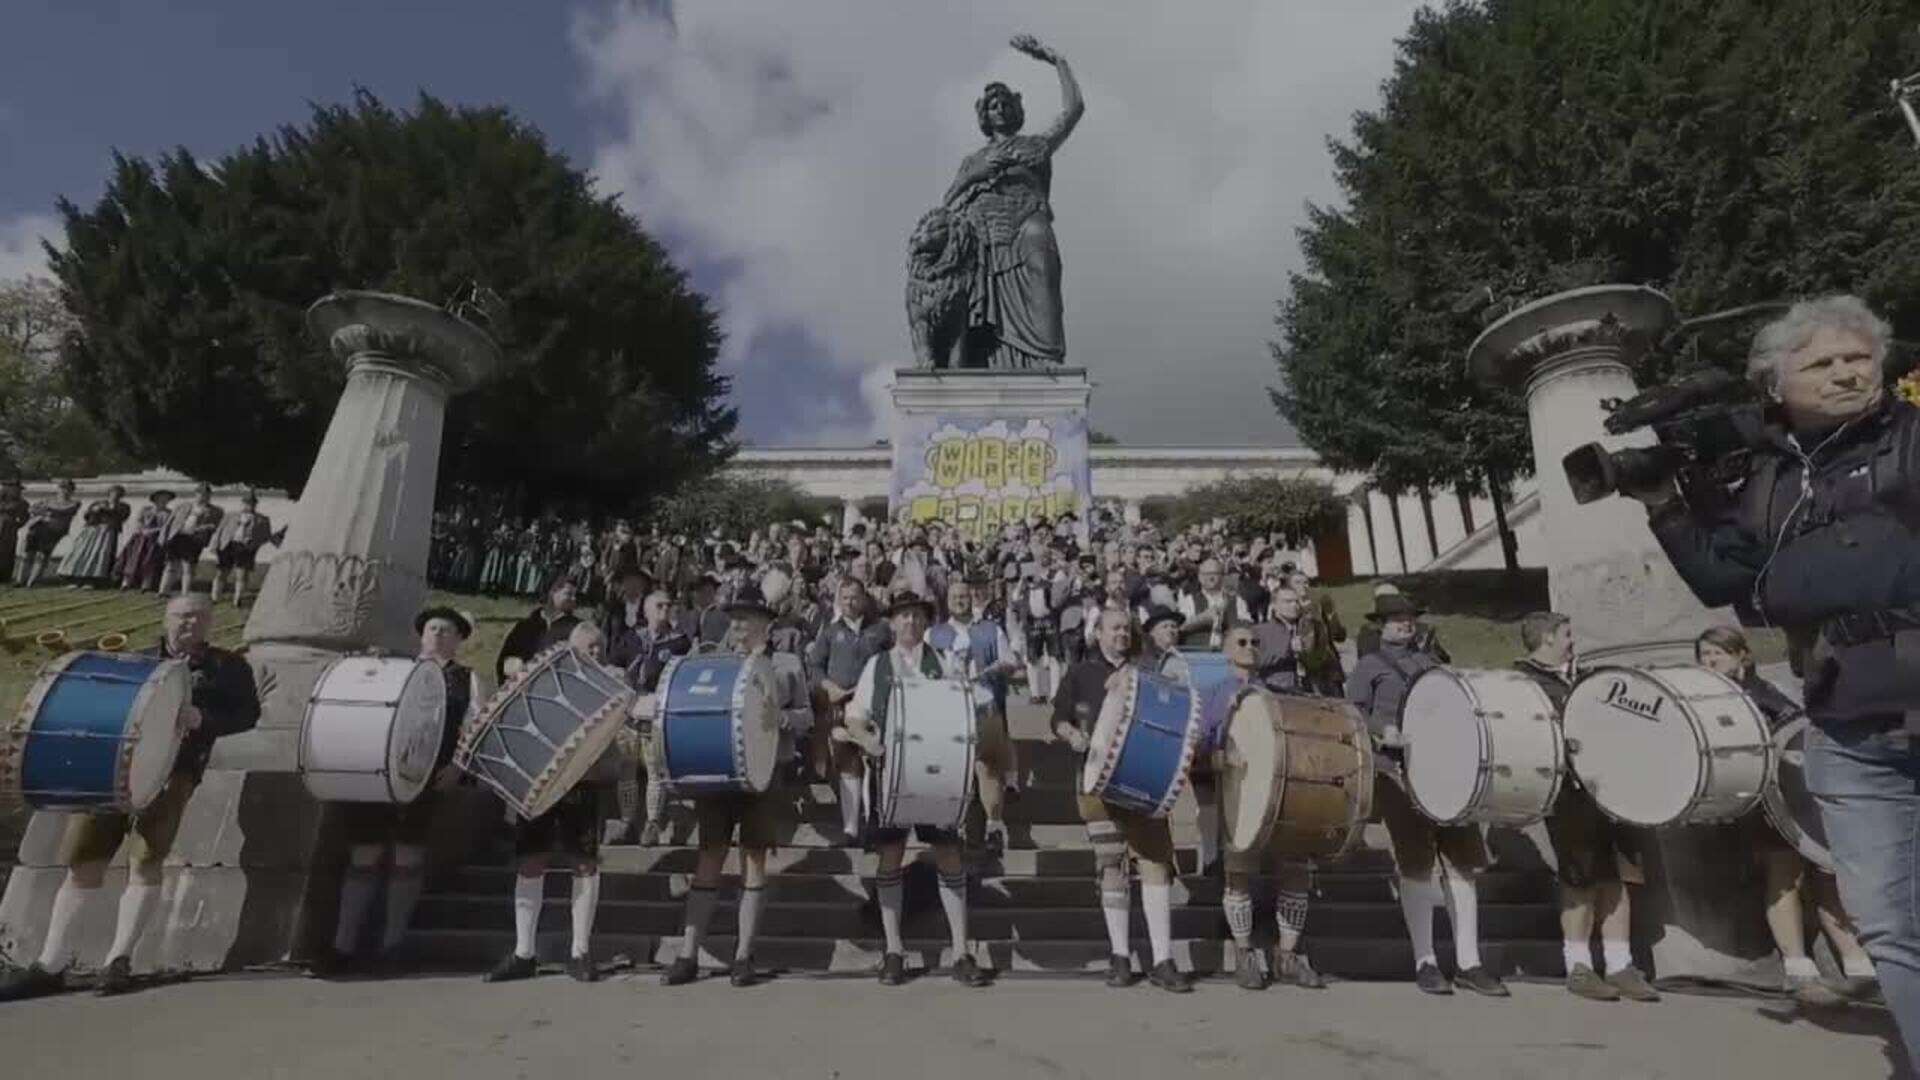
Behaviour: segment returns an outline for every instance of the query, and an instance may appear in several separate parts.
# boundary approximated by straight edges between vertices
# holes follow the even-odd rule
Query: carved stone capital
[[[1468,363],[1475,376],[1483,380],[1525,383],[1538,377],[1538,368],[1573,350],[1593,350],[1620,364],[1629,364],[1659,340],[1678,320],[1672,303],[1662,292],[1638,286],[1604,285],[1566,291],[1527,304],[1487,327],[1468,350]]]
[[[438,307],[403,296],[367,291],[342,291],[318,300],[308,311],[309,325],[326,340],[333,354],[351,369],[370,362],[383,362],[412,374],[439,382],[458,392],[477,384],[495,373],[505,362],[500,347],[488,333]]]
[[[250,642],[281,641],[344,651],[356,650],[370,643],[404,651],[410,643],[403,637],[384,641],[409,627],[412,615],[423,606],[429,589],[422,576],[396,560],[355,554],[342,555],[295,550],[281,553],[271,565],[246,635]]]

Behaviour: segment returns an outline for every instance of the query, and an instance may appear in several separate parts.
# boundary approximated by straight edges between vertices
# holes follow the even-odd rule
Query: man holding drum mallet
[[[166,605],[163,640],[144,655],[186,661],[192,676],[191,702],[180,717],[185,731],[168,785],[153,802],[136,814],[73,814],[61,847],[68,874],[53,900],[47,935],[37,962],[0,980],[0,1000],[15,1000],[60,992],[65,986],[65,970],[72,959],[67,942],[87,902],[101,888],[109,862],[126,839],[129,880],[121,896],[115,935],[107,954],[97,990],[105,996],[131,989],[131,953],[148,918],[161,897],[163,867],[187,805],[205,770],[215,739],[252,729],[261,715],[253,673],[243,657],[207,643],[212,621],[212,599],[202,592],[175,595]]]
[[[1362,711],[1381,751],[1375,757],[1382,781],[1374,786],[1374,805],[1389,834],[1396,867],[1401,905],[1413,948],[1417,986],[1428,994],[1450,994],[1455,983],[1487,996],[1508,996],[1505,984],[1482,964],[1478,946],[1476,877],[1491,861],[1479,825],[1439,825],[1419,812],[1405,786],[1399,710],[1414,679],[1439,662],[1416,645],[1422,611],[1404,595],[1376,594],[1375,609],[1366,617],[1379,628],[1379,647],[1360,656],[1347,685],[1347,699]],[[1434,910],[1445,903],[1453,927],[1458,973],[1451,983],[1440,970],[1434,943]],[[1445,871],[1442,881],[1435,882],[1436,869]]]
[[[580,781],[545,812],[531,819],[516,818],[513,825],[516,874],[513,899],[515,948],[483,977],[486,982],[518,981],[537,974],[537,932],[544,901],[545,873],[554,856],[571,865],[573,873],[570,901],[572,938],[567,973],[578,982],[596,982],[600,975],[591,958],[590,942],[599,896],[599,791],[591,781]],[[597,665],[604,657],[604,636],[598,626],[574,620],[565,641],[568,646]],[[573,585],[563,581],[567,594],[563,599],[570,617]],[[550,595],[558,599],[563,585],[556,584]],[[619,753],[618,747],[610,747],[607,753]]]
[[[663,671],[672,658],[690,654],[694,640],[674,623],[671,596],[665,588],[654,588],[642,602],[644,626],[628,647],[634,656],[625,671],[628,684],[641,696],[654,694]],[[644,805],[639,798],[637,776],[623,776],[618,788],[620,811],[629,823],[645,814],[638,842],[643,847],[660,843],[664,827],[666,803],[665,772],[657,741],[652,738],[648,721],[642,721],[639,730],[642,762],[646,778]]]
[[[1179,969],[1172,957],[1171,911],[1174,852],[1169,821],[1104,803],[1099,797],[1080,793],[1076,800],[1095,856],[1101,904],[1111,948],[1107,985],[1118,988],[1132,985],[1127,859],[1130,853],[1139,866],[1142,901],[1154,957],[1149,979],[1154,985],[1174,993],[1192,992],[1191,978]],[[1110,607],[1102,610],[1096,629],[1096,650],[1069,670],[1056,697],[1052,720],[1054,735],[1069,744],[1074,754],[1083,759],[1108,693],[1117,687],[1131,661],[1132,619],[1126,610]],[[1076,762],[1075,775],[1080,775],[1082,762]]]
[[[1630,946],[1631,902],[1628,886],[1645,884],[1640,833],[1607,817],[1569,768],[1545,825],[1556,860],[1568,991],[1595,1000],[1655,1001],[1660,995],[1633,965]],[[1538,684],[1551,700],[1557,713],[1563,713],[1571,690],[1575,642],[1569,617],[1553,612],[1533,612],[1521,619],[1521,639],[1529,654],[1514,663],[1515,669]],[[1598,913],[1605,978],[1597,974],[1590,942]]]
[[[894,601],[887,614],[894,640],[893,646],[866,661],[846,710],[846,727],[834,737],[855,742],[870,758],[879,759],[886,753],[880,730],[890,719],[887,714],[897,673],[917,673],[928,679],[963,677],[964,673],[948,673],[941,657],[924,639],[934,615],[933,602],[908,592]],[[956,982],[975,988],[991,981],[973,957],[967,922],[966,875],[961,856],[961,837],[953,830],[916,824],[912,832],[923,843],[932,846],[939,875],[939,895],[949,926],[953,956],[951,972]],[[876,888],[887,946],[878,977],[883,985],[899,985],[905,982],[905,948],[901,931],[903,912],[903,881],[901,868],[906,851],[906,829],[870,829],[869,840],[877,855]]]
[[[514,624],[503,642],[496,663],[496,679],[503,682],[518,672],[527,663],[550,647],[565,641],[579,618],[574,614],[578,596],[576,583],[563,575],[555,575],[548,584],[545,603]]]
[[[779,808],[789,800],[780,785],[781,769],[775,768],[773,786],[765,792],[697,795],[692,798],[697,818],[699,851],[686,903],[683,936],[679,953],[662,978],[667,986],[683,985],[697,980],[699,950],[709,924],[727,854],[737,827],[741,854],[742,891],[739,906],[735,957],[730,976],[733,987],[749,987],[762,979],[752,957],[756,934],[765,903],[768,852],[778,844]],[[813,719],[804,672],[797,657],[771,650],[769,633],[776,613],[766,602],[757,586],[743,584],[724,608],[731,622],[724,643],[731,651],[747,655],[767,655],[773,665],[781,744],[773,760],[785,763],[795,740],[805,738]],[[659,695],[649,693],[635,700],[633,716],[651,721],[659,710]]]
[[[1300,947],[1310,908],[1312,864],[1279,852],[1229,850],[1224,857],[1223,911],[1239,954],[1235,979],[1242,989],[1263,990],[1273,981],[1310,989],[1324,989],[1326,984]],[[1212,760],[1205,783],[1194,777],[1195,797],[1215,804],[1219,786],[1211,780],[1223,772],[1222,756],[1226,727],[1243,694],[1263,689],[1291,693],[1294,689],[1290,671],[1284,680],[1261,642],[1272,624],[1232,627],[1223,636],[1224,651],[1231,665],[1232,678],[1213,686],[1203,704],[1203,750]],[[1264,965],[1252,942],[1253,916],[1251,877],[1270,859],[1276,887],[1275,912],[1277,936],[1272,965]],[[1278,607],[1278,597],[1293,595],[1280,589],[1272,602]]]
[[[350,966],[380,882],[380,866],[390,847],[392,854],[386,889],[386,917],[380,953],[389,953],[401,943],[423,886],[431,827],[441,794],[456,785],[463,774],[450,762],[464,723],[486,701],[489,692],[476,673],[457,662],[457,653],[472,632],[470,618],[450,607],[430,607],[419,613],[414,622],[420,645],[420,659],[440,666],[446,685],[446,706],[442,735],[429,788],[409,804],[365,802],[341,803],[348,848],[348,863],[342,880],[334,941],[311,965],[316,975],[332,974]]]
[[[1007,842],[1004,815],[1006,778],[1012,766],[1006,716],[1009,675],[1018,668],[1007,633],[996,624],[975,617],[973,582],[955,574],[947,589],[948,619],[928,630],[928,641],[946,659],[949,670],[987,688],[992,707],[979,726],[978,752],[975,763],[976,793],[986,819],[986,845],[990,851],[1003,851]]]
[[[835,781],[844,834],[850,844],[859,835],[862,770],[857,750],[850,744],[830,738],[831,733],[844,727],[844,713],[862,673],[872,657],[888,648],[893,640],[886,624],[868,620],[869,597],[863,582],[850,577],[842,579],[836,588],[835,614],[812,642],[806,658],[817,702],[817,713],[812,742],[814,768],[825,778]]]

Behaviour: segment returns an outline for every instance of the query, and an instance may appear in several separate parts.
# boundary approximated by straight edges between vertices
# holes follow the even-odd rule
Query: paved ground
[[[1182,1077],[1423,1078],[1617,1080],[1670,1077],[1691,1080],[1862,1080],[1896,1075],[1888,1064],[1891,1028],[1883,1013],[1861,1010],[1816,1026],[1773,1002],[1675,995],[1656,1005],[1602,1004],[1573,999],[1554,986],[1521,986],[1512,1001],[1424,998],[1407,984],[1348,983],[1322,993],[1276,990],[1254,995],[1215,981],[1180,999],[1145,987],[1115,992],[1092,980],[1014,979],[978,992],[933,979],[890,991],[863,979],[790,978],[741,992],[716,979],[669,992],[650,973],[583,987],[560,976],[490,987],[469,976],[326,983],[288,976],[235,976],[155,989],[111,1001],[80,995],[0,1006],[0,1047],[12,1076],[66,1078],[406,1078],[412,1080],[598,1076],[859,1078]]]

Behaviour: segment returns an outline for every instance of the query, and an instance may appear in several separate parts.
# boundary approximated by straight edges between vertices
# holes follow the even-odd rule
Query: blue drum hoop
[[[663,667],[659,680],[661,705],[655,725],[655,733],[661,744],[661,760],[668,793],[687,796],[735,793],[758,794],[761,789],[754,787],[749,778],[745,739],[745,709],[749,658],[738,654],[719,654],[711,652],[675,657]],[[728,719],[733,770],[731,774],[676,777],[672,774],[673,753],[668,714],[674,676],[686,660],[705,659],[717,655],[735,657],[742,661],[735,670],[729,697]]]
[[[1186,669],[1186,683],[1198,697],[1204,698],[1214,686],[1232,676],[1231,665],[1221,650],[1178,648],[1172,651],[1184,662]]]
[[[186,667],[183,660],[78,650],[54,658],[42,667],[17,713],[9,751],[0,757],[0,788],[20,802],[35,809],[104,814],[128,813],[145,808],[134,804],[131,789],[131,765],[146,713],[164,680]],[[118,681],[141,684],[131,703],[123,729],[118,736],[72,732],[37,732],[36,723],[45,700],[73,663],[86,656],[108,657],[130,666],[147,666],[143,676]],[[115,739],[119,742],[111,791],[70,791],[28,792],[25,787],[26,760],[36,734],[61,737]],[[101,675],[76,673],[74,677],[97,681],[110,681]],[[176,752],[180,734],[175,732]]]
[[[1165,678],[1136,668],[1132,679],[1127,680],[1119,720],[1092,792],[1106,801],[1137,809],[1159,819],[1170,815],[1179,798],[1187,788],[1201,737],[1201,693],[1185,686],[1189,699],[1187,721],[1182,739],[1182,751],[1176,773],[1162,797],[1151,806],[1135,804],[1133,800],[1115,799],[1109,796],[1108,787],[1131,743],[1136,717],[1135,712],[1141,685],[1148,678]],[[1177,680],[1165,679],[1177,686],[1181,685]]]

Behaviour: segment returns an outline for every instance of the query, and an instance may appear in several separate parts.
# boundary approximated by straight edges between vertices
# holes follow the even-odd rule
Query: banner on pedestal
[[[1091,501],[1087,417],[1083,414],[1016,418],[931,414],[900,416],[897,428],[889,507],[894,521],[912,523],[939,520],[957,528],[970,539],[996,535],[1002,524],[1041,515],[1051,520],[1071,511],[1084,524]]]

